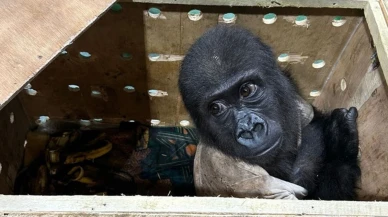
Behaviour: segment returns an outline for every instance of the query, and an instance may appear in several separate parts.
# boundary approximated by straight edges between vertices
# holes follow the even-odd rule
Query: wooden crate
[[[286,52],[293,54],[296,59],[295,64],[288,64],[305,98],[318,107],[324,110],[340,107],[356,106],[359,110],[359,126],[361,145],[362,187],[359,192],[361,201],[388,200],[388,163],[388,149],[385,144],[388,121],[388,104],[386,79],[388,75],[388,19],[385,1],[380,0],[240,0],[121,0],[112,7],[114,0],[84,1],[67,0],[54,3],[42,0],[30,1],[15,0],[0,2],[0,81],[0,118],[2,129],[0,133],[0,193],[7,195],[0,196],[0,214],[11,216],[111,216],[175,215],[226,216],[232,215],[291,216],[301,215],[314,216],[338,215],[343,216],[379,216],[388,215],[388,204],[383,202],[284,201],[251,199],[182,197],[151,197],[129,196],[122,197],[80,196],[67,197],[29,196],[12,196],[13,185],[22,157],[26,134],[32,124],[43,114],[53,119],[74,121],[100,119],[104,122],[116,124],[123,120],[136,120],[148,122],[154,119],[160,120],[160,125],[173,126],[190,119],[183,106],[177,87],[179,61],[193,42],[207,29],[217,24],[222,13],[232,12],[237,15],[236,24],[246,27],[262,38],[273,47],[276,55]],[[193,8],[203,11],[203,19],[195,22],[188,19],[187,12]],[[261,21],[265,13],[275,13],[279,16],[275,24],[267,25]],[[309,26],[295,26],[293,21],[298,14],[308,15]],[[169,61],[150,61],[149,56],[152,52],[170,56]],[[146,14],[149,7],[158,7],[162,12],[162,16],[155,19]],[[339,15],[346,17],[346,23],[340,27],[333,27],[331,23],[334,17]],[[149,97],[149,89],[167,92],[167,97]],[[326,65],[318,70],[310,66],[317,59],[325,59]],[[70,91],[68,85],[79,85],[80,91],[76,92]],[[129,94],[125,86],[132,86],[137,89]],[[80,52],[88,52],[92,56],[85,58],[80,56]]]

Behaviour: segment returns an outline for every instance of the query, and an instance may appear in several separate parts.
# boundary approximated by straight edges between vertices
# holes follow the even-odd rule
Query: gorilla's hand
[[[328,118],[329,124],[325,131],[326,136],[324,137],[329,139],[328,148],[328,152],[331,158],[345,160],[353,160],[357,158],[358,154],[358,136],[357,123],[358,111],[354,106],[349,109],[341,108],[333,110],[329,119]]]

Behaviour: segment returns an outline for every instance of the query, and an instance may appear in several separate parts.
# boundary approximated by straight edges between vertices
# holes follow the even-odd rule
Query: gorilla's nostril
[[[248,131],[242,131],[239,135],[240,138],[247,139],[253,139],[253,137],[252,132]]]
[[[260,123],[256,123],[258,124],[255,124],[254,129],[253,127],[252,131],[257,132],[259,132],[263,130],[264,126],[264,125]]]

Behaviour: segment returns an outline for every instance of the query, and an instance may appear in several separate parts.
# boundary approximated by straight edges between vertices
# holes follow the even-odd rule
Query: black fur
[[[358,153],[357,111],[354,107],[349,110],[343,109],[338,109],[329,114],[323,114],[316,110],[314,120],[301,131],[297,126],[300,117],[298,107],[299,98],[297,88],[288,76],[280,70],[270,48],[258,38],[242,28],[220,25],[207,32],[194,43],[183,60],[179,80],[179,86],[183,101],[195,124],[205,144],[212,145],[227,154],[261,166],[274,176],[301,185],[309,191],[308,199],[349,200],[355,199],[355,190],[360,174],[357,157]],[[246,98],[241,95],[241,89],[247,81],[258,89]],[[209,112],[212,103],[216,103],[222,111],[216,115]],[[302,143],[298,147],[298,137],[302,133]]]

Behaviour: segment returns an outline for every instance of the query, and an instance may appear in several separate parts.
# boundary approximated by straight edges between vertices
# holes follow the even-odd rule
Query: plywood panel
[[[322,94],[314,101],[314,105],[323,110],[329,110],[340,107],[359,106],[362,105],[352,105],[352,100],[355,96],[356,91],[367,72],[371,72],[373,68],[373,59],[371,58],[374,52],[372,45],[372,40],[370,36],[366,22],[364,21],[358,25],[356,31],[351,36],[351,38],[344,51],[338,59],[338,64],[335,65],[332,73],[325,84],[322,90]],[[341,82],[342,84],[342,90],[341,87]]]
[[[280,63],[281,66],[290,68],[292,76],[296,81],[303,97],[311,102],[315,99],[309,96],[311,90],[321,90],[326,79],[330,73],[347,41],[361,20],[361,11],[339,10],[317,9],[283,9],[279,8],[267,10],[262,10],[251,8],[248,10],[244,10],[245,14],[240,14],[236,24],[246,27],[258,35],[273,48],[276,57],[282,53],[290,53],[306,57],[301,63],[289,64]],[[303,14],[308,17],[309,27],[297,26],[292,22],[299,14]],[[277,21],[271,25],[267,25],[262,22],[263,15],[270,12],[278,15]],[[334,17],[340,15],[347,20],[343,26],[339,27],[332,26],[332,21]],[[323,68],[318,69],[312,68],[312,62],[320,59],[324,60],[326,64]]]
[[[52,118],[75,119],[88,119],[97,118],[126,120],[133,119],[145,119],[150,118],[150,103],[147,93],[148,89],[147,78],[145,43],[143,10],[147,9],[145,5],[131,4],[125,4],[118,12],[110,10],[66,50],[67,55],[61,55],[43,71],[41,75],[31,83],[33,88],[39,92],[36,96],[30,96],[23,92],[21,95],[26,109],[31,116],[35,117],[46,114]],[[80,92],[72,92],[68,90],[68,84],[74,84],[80,87]],[[95,89],[100,90],[104,97],[92,97],[91,92]],[[78,52],[88,51],[92,56],[88,59],[82,58]],[[133,86],[136,91],[132,93],[125,92],[123,88],[128,85]],[[123,58],[121,53],[129,53],[131,58]]]
[[[0,69],[1,73],[0,78],[2,84],[0,88],[0,109],[5,106],[7,102],[13,98],[25,84],[37,75],[58,53],[62,48],[70,43],[77,36],[112,4],[113,0],[105,0],[96,2],[92,1],[79,1],[73,0],[56,2],[54,7],[51,1],[40,0],[34,1],[15,0],[13,1],[0,1],[0,48],[1,52],[0,57]]]
[[[388,120],[388,99],[386,89],[386,85],[382,85],[374,91],[368,101],[364,104],[359,112],[359,130],[361,154],[362,183],[359,195],[361,200],[388,200],[388,179],[387,181],[388,167],[387,163],[388,159],[388,152],[386,136],[387,136]]]
[[[68,54],[59,56],[39,77],[32,82],[32,87],[39,92],[35,97],[23,93],[21,97],[29,115],[35,118],[41,115],[47,115],[52,118],[69,119],[83,119],[102,118],[106,121],[136,120],[143,121],[158,119],[165,125],[179,125],[180,120],[190,120],[181,100],[177,84],[180,61],[150,61],[147,54],[154,53],[169,55],[184,55],[195,40],[207,30],[218,23],[218,16],[228,12],[235,12],[238,17],[236,25],[240,25],[252,31],[273,47],[276,55],[286,51],[309,57],[305,62],[282,66],[291,68],[294,77],[301,88],[304,97],[308,99],[309,91],[321,88],[349,38],[361,20],[362,12],[358,11],[337,9],[337,10],[264,8],[192,6],[156,5],[161,11],[163,19],[155,19],[147,16],[147,10],[155,5],[121,3],[121,10],[108,12],[67,49]],[[296,26],[291,21],[300,13],[308,16],[310,23],[309,28]],[[187,12],[193,8],[200,9],[203,13],[203,18],[195,23],[187,18]],[[262,22],[263,15],[272,12],[278,14],[278,20],[273,25],[267,25]],[[344,16],[348,21],[342,27],[332,27],[331,20],[338,15]],[[167,91],[168,97],[148,97],[148,89]],[[326,66],[321,69],[315,69],[310,65],[317,58],[326,60]],[[67,89],[68,84],[80,85],[80,92],[72,92]],[[137,89],[133,94],[123,91],[124,85],[132,85]],[[87,51],[92,55],[88,60],[79,56],[80,51]],[[103,96],[99,98],[90,96],[92,90],[100,90]],[[128,60],[120,57],[122,52],[132,53],[132,59]]]
[[[0,133],[0,194],[11,194],[13,189],[13,185],[18,171],[20,168],[22,161],[24,147],[25,137],[30,125],[29,121],[22,107],[18,98],[14,98],[11,102],[0,111],[0,124],[1,128]]]

